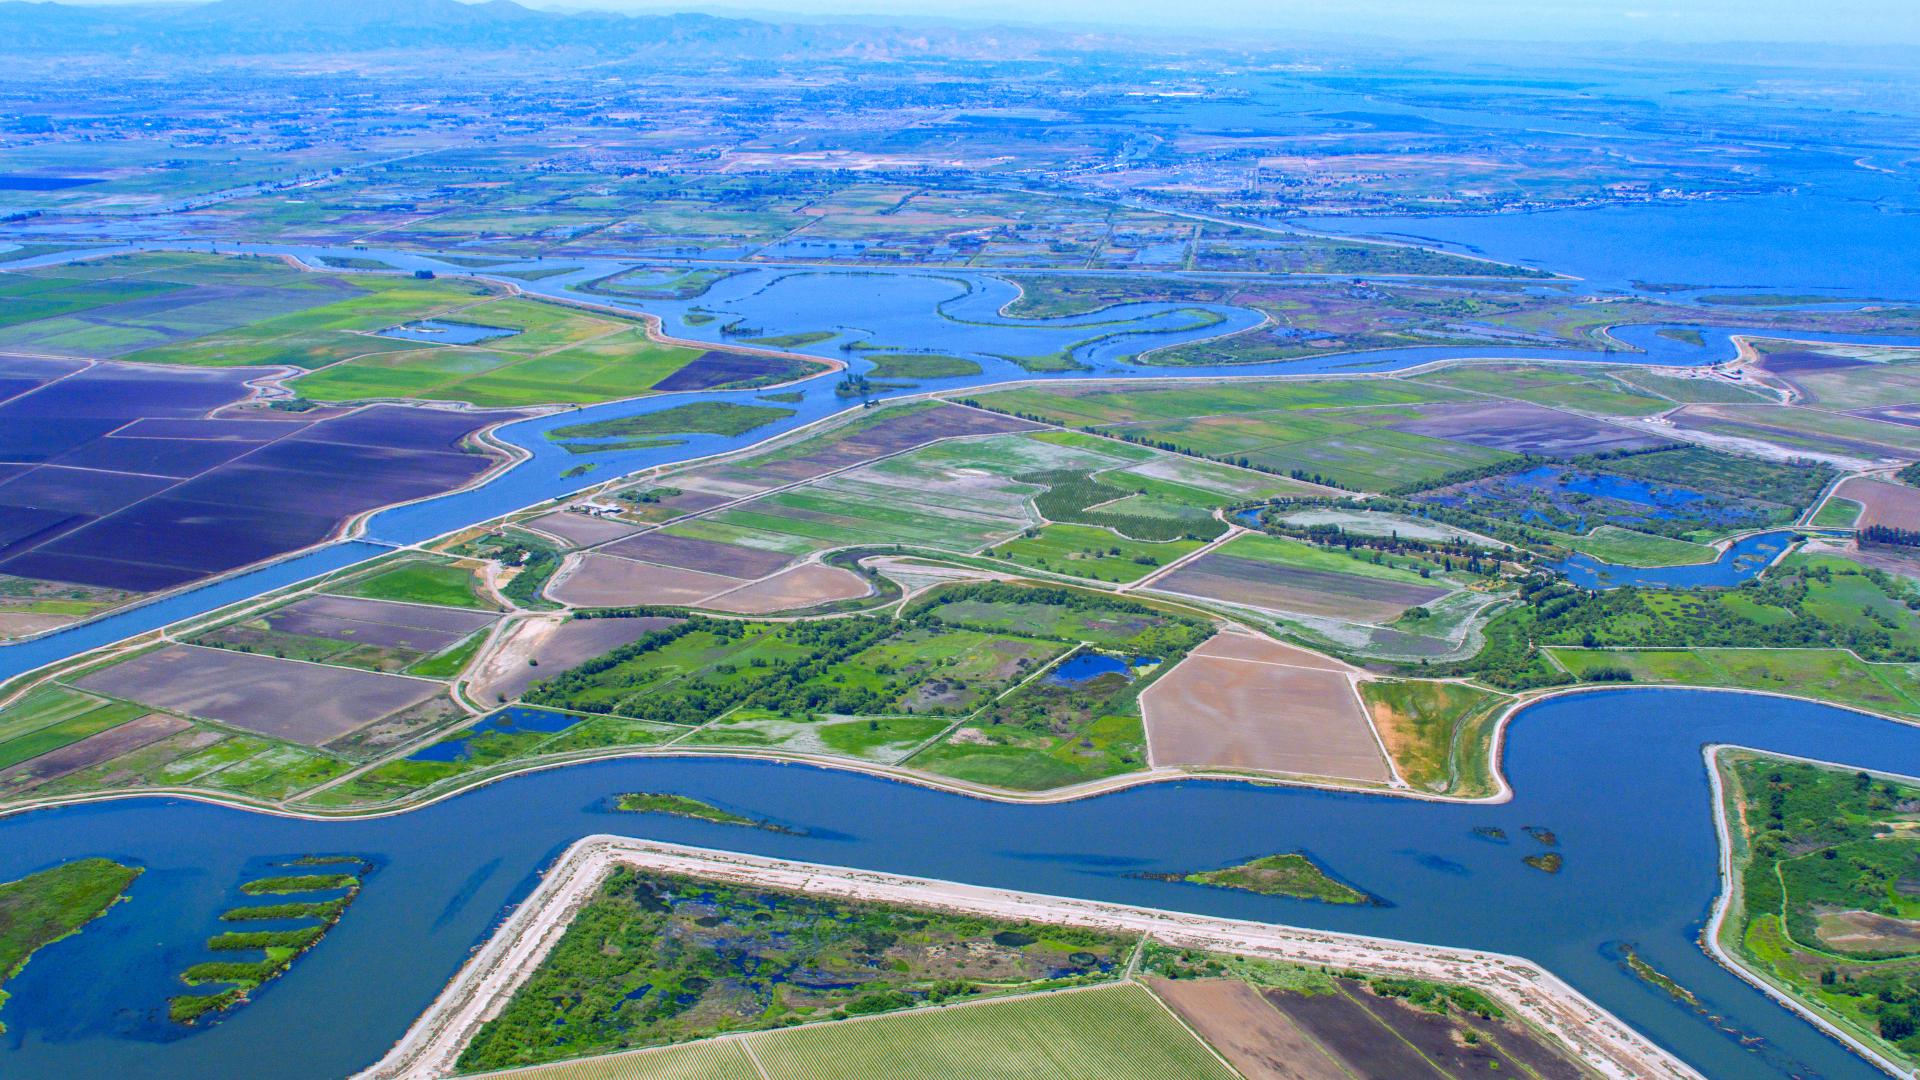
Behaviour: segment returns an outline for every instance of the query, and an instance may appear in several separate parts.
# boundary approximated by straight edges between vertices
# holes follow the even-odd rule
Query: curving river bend
[[[335,1077],[372,1062],[411,1021],[550,859],[583,834],[616,832],[824,862],[1516,953],[1537,960],[1711,1076],[1875,1076],[1875,1069],[1709,960],[1694,941],[1717,891],[1717,852],[1701,746],[1724,742],[1920,776],[1920,730],[1813,703],[1700,691],[1622,690],[1552,699],[1514,718],[1505,762],[1516,798],[1500,806],[1459,806],[1383,796],[1199,782],[1156,785],[1050,807],[995,804],[853,773],[734,760],[688,758],[614,761],[525,775],[407,814],[355,822],[308,822],[171,799],[133,799],[37,811],[0,819],[0,881],[70,858],[103,854],[147,866],[131,898],[77,936],[44,950],[9,987],[0,1068],[9,1078],[87,1075]],[[164,1021],[164,1001],[246,873],[270,860],[322,850],[373,856],[381,865],[338,930],[255,1002],[213,1028],[184,1035]],[[655,397],[529,420],[499,431],[533,457],[485,486],[376,515],[365,542],[350,542],[0,652],[0,678],[373,555],[385,544],[416,542],[579,487],[558,474],[578,461],[543,438],[551,426],[648,412],[693,400],[750,398],[743,392]],[[1657,337],[1646,327],[1624,335],[1647,354],[1421,347],[1265,367],[1144,369],[1125,358],[1143,347],[1201,338],[1251,325],[1244,309],[1211,308],[1224,322],[1199,327],[1175,305],[1134,305],[1050,324],[1057,341],[1092,369],[1047,378],[1387,371],[1454,357],[1512,357],[1704,364],[1732,354],[1722,334],[1700,349]],[[1134,878],[1130,871],[1197,869],[1302,848],[1394,906],[1354,910]],[[836,332],[903,335],[913,318],[945,320],[967,335],[1012,333],[997,311],[1013,292],[996,278],[938,273],[879,293],[908,299],[857,297],[865,325]],[[730,283],[709,305],[775,297],[754,311],[769,334],[819,329],[817,304],[834,302],[833,275],[807,270]],[[793,837],[669,818],[612,816],[608,797],[629,789],[678,791],[808,830]],[[827,374],[801,385],[796,417],[735,440],[696,436],[680,447],[603,455],[605,476],[736,447],[845,409]],[[1629,975],[1616,956],[1624,941],[1696,994],[1715,1021]],[[1529,824],[1554,830],[1568,862],[1554,877],[1523,866]],[[978,354],[984,374],[896,392],[954,388],[1030,377],[1005,361]],[[568,286],[611,271],[597,265],[522,286],[529,292],[578,298]],[[714,330],[685,325],[669,304],[619,305],[661,314],[670,333],[697,338]],[[449,268],[417,254],[356,251],[408,268]],[[1512,839],[1501,845],[1475,836],[1475,826],[1500,826]],[[321,251],[260,246],[246,250],[312,256]]]

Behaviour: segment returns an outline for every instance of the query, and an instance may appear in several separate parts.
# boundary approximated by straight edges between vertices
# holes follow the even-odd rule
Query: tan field
[[[1355,694],[1350,677],[1323,658],[1248,635],[1217,635],[1140,694],[1152,761],[1155,766],[1184,765],[1260,770],[1386,783],[1393,778],[1370,723]]]

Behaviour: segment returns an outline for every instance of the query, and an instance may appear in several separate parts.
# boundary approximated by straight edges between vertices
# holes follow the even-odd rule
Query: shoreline
[[[1720,854],[1718,869],[1721,886],[1709,919],[1698,938],[1704,951],[1725,969],[1762,992],[1779,1005],[1791,1011],[1883,1071],[1895,1077],[1920,1077],[1920,1071],[1898,1064],[1828,1018],[1825,1014],[1780,987],[1745,963],[1721,944],[1721,936],[1738,898],[1739,890],[1731,825],[1727,815],[1727,791],[1722,772],[1726,755],[1741,752],[1829,767],[1829,763],[1792,755],[1755,750],[1735,744],[1716,743],[1705,746],[1702,751],[1712,795],[1713,815]],[[1866,770],[1875,775],[1920,783],[1920,778]]]
[[[574,913],[590,900],[615,865],[854,901],[878,902],[1137,934],[1180,948],[1191,948],[1469,985],[1489,994],[1561,1043],[1602,1076],[1625,1078],[1695,1078],[1701,1075],[1543,968],[1523,958],[1502,954],[1184,913],[742,854],[601,834],[580,839],[561,855],[532,894],[508,917],[381,1060],[355,1076],[355,1080],[424,1080],[449,1075],[473,1033],[496,1015],[564,934]]]

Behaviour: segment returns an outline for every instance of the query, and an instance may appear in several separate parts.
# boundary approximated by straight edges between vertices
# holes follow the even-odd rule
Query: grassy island
[[[617,809],[624,812],[662,814],[722,824],[757,828],[783,832],[791,831],[770,822],[734,813],[692,797],[668,793],[637,792],[618,795],[615,804]]]
[[[38,950],[74,934],[121,899],[130,884],[144,871],[102,858],[87,858],[64,864],[0,885],[0,986],[19,973]],[[0,987],[0,1008],[9,995]]]
[[[1719,940],[1746,967],[1836,1025],[1909,1069],[1920,1063],[1920,839],[1911,830],[1920,787],[1880,779],[1863,772],[1741,753],[1724,755],[1720,763],[1735,865],[1735,885]]]
[[[180,975],[188,986],[222,985],[226,988],[209,993],[175,995],[168,1000],[169,1017],[176,1023],[190,1025],[245,1003],[259,987],[283,975],[298,957],[321,942],[357,896],[370,865],[357,857],[309,855],[280,864],[282,868],[348,867],[316,873],[276,874],[245,881],[238,890],[247,897],[310,897],[316,894],[338,894],[321,898],[239,906],[221,914],[222,923],[297,922],[305,925],[264,930],[226,930],[207,939],[206,948],[223,958],[194,964]]]
[[[1170,879],[1211,886],[1339,904],[1365,904],[1378,902],[1373,896],[1334,879],[1309,857],[1301,852],[1261,857],[1233,867],[1181,875],[1165,875]]]

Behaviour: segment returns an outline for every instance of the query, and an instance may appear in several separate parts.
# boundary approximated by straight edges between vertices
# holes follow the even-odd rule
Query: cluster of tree
[[[1920,546],[1920,530],[1905,529],[1875,524],[1859,530],[1858,537],[1862,543],[1898,546]]]
[[[1920,662],[1920,652],[1893,632],[1902,628],[1898,621],[1869,605],[1843,623],[1815,613],[1808,581],[1829,582],[1835,574],[1829,566],[1816,566],[1746,582],[1734,589],[1652,590],[1663,598],[1659,604],[1648,604],[1649,591],[1631,587],[1589,592],[1548,573],[1531,574],[1519,582],[1519,602],[1492,621],[1487,630],[1487,645],[1477,657],[1447,670],[1478,677],[1509,690],[1560,685],[1572,680],[1538,653],[1537,645],[1560,645],[1669,648],[1728,647],[1845,648],[1872,662]],[[1859,573],[1885,595],[1911,607],[1919,603],[1888,575],[1870,568]]]
[[[1007,623],[957,617],[940,609],[959,603],[1027,605],[1132,617],[1137,626],[1125,644],[1131,649],[1169,661],[1202,642],[1212,631],[1211,625],[1196,619],[1165,613],[1138,602],[1061,587],[1030,587],[1001,582],[977,582],[940,589],[920,601],[908,613],[908,617],[927,625],[958,627],[989,633],[1008,633]],[[1038,625],[1022,625],[1014,631],[1023,636],[1059,641],[1079,640]]]

